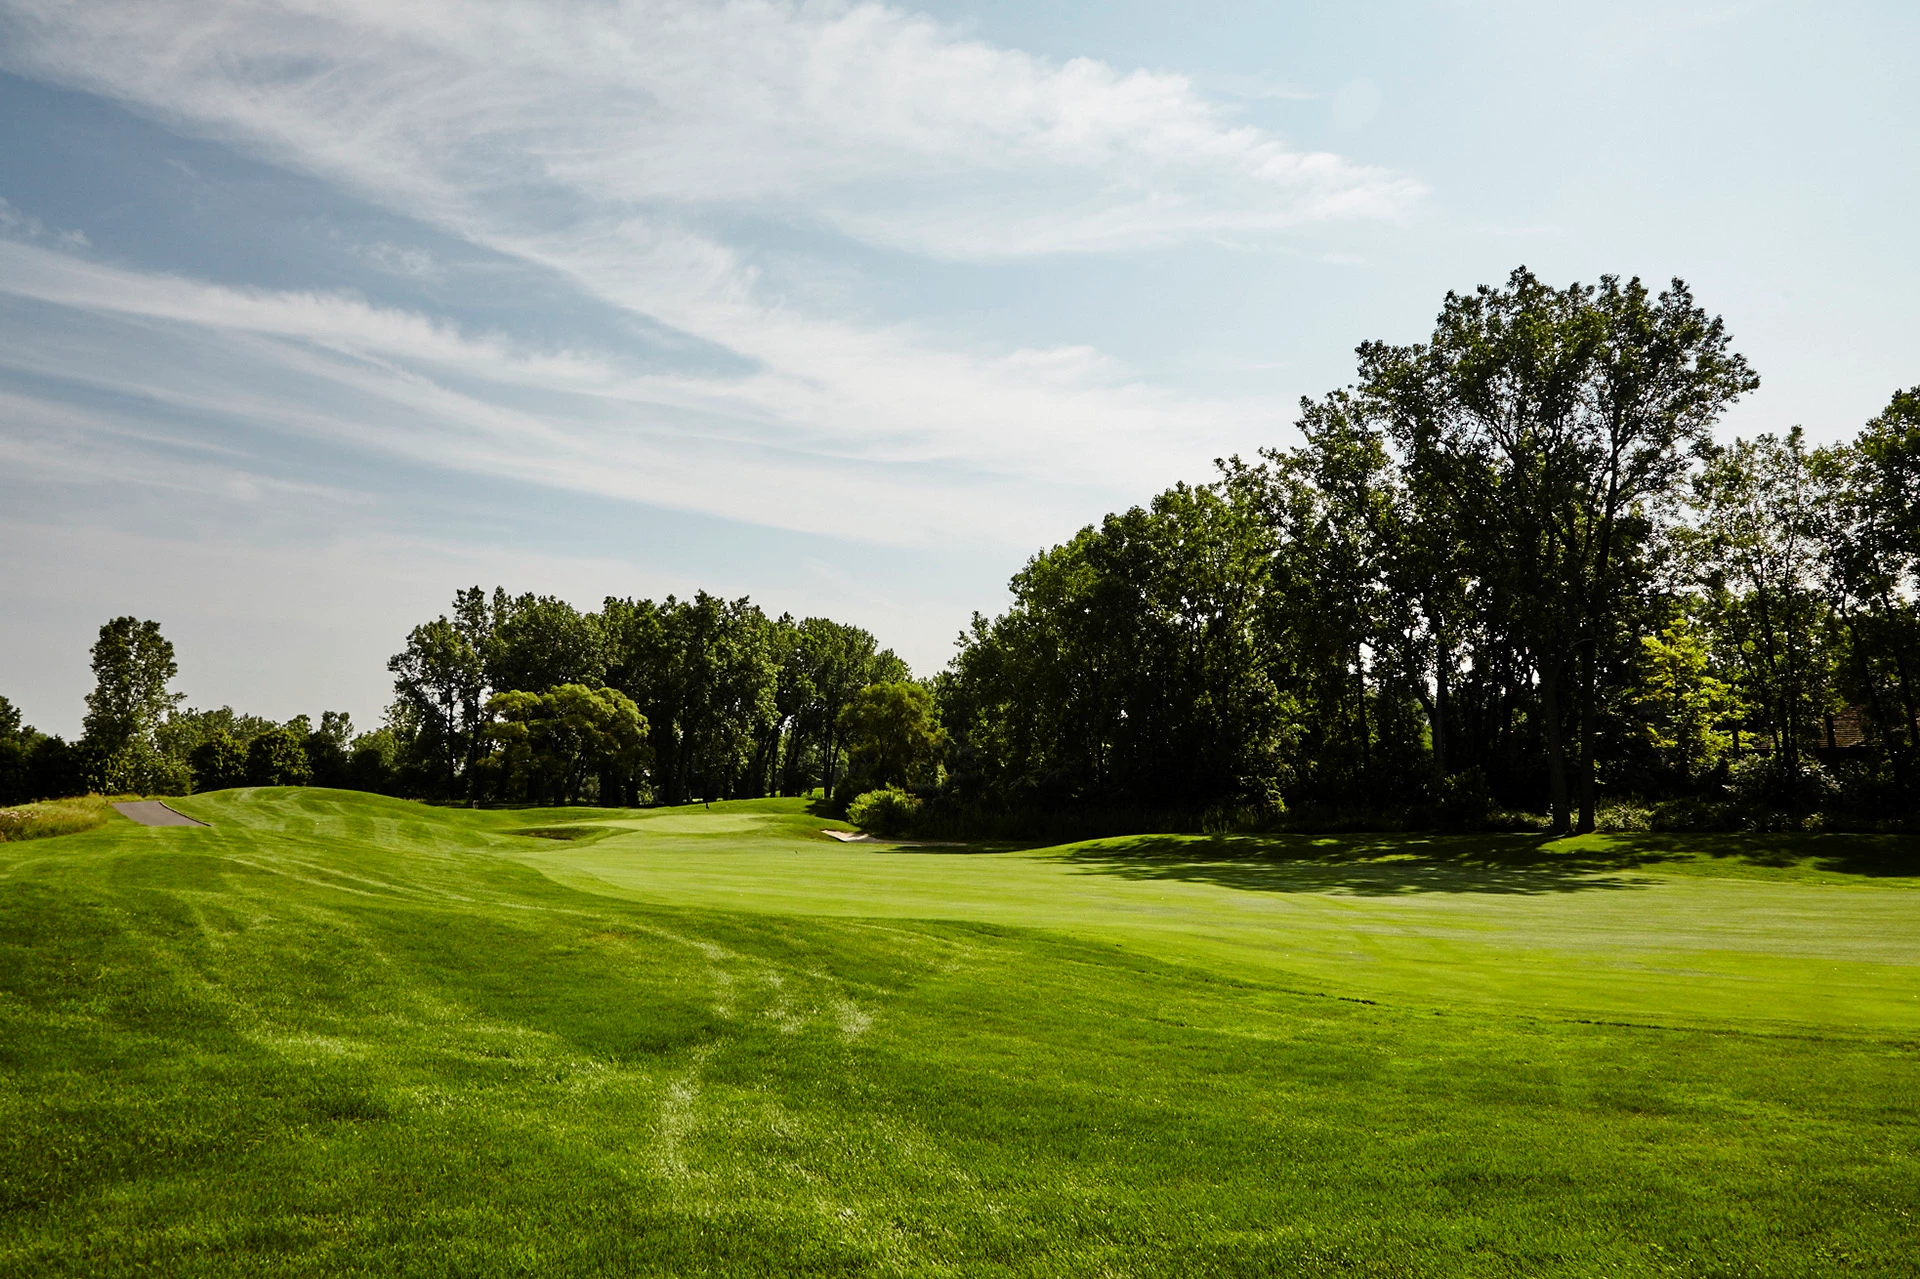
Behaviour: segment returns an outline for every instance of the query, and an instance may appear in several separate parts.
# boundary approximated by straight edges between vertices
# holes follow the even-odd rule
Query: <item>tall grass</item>
[[[0,810],[0,843],[73,834],[99,827],[107,821],[111,811],[109,798],[97,793],[79,797],[42,801]]]

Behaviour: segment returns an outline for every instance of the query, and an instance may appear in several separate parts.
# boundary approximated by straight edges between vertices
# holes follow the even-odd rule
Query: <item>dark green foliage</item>
[[[248,773],[248,746],[224,729],[216,728],[203,737],[188,756],[196,791],[218,790],[246,784]]]
[[[930,784],[937,780],[934,774],[945,740],[931,693],[921,685],[907,681],[872,684],[860,690],[842,712],[841,719],[849,740],[853,767],[877,787],[903,787],[913,784]]]
[[[0,696],[0,805],[19,803],[38,796],[31,791],[31,759],[36,745],[44,739],[42,734],[23,722],[19,709],[5,696]]]
[[[910,833],[921,804],[915,796],[895,786],[887,786],[862,792],[847,805],[847,822],[865,832],[888,838],[897,837]]]
[[[268,731],[257,736],[248,744],[246,758],[246,782],[254,786],[307,785],[312,775],[302,735],[296,728],[287,727]]]
[[[157,623],[124,616],[102,625],[91,655],[96,687],[88,696],[83,738],[101,759],[107,759],[129,747],[153,746],[156,731],[169,711],[182,699],[167,688],[178,671],[172,644],[162,636]]]
[[[487,712],[496,719],[487,729],[500,754],[488,764],[500,774],[500,792],[510,798],[542,800],[555,804],[577,800],[589,776],[634,774],[646,760],[647,723],[631,700],[616,690],[564,683],[543,694],[513,691],[492,695]]]

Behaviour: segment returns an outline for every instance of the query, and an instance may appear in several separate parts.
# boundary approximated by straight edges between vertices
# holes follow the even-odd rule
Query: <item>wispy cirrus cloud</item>
[[[1413,180],[1327,153],[1306,151],[1236,119],[1178,74],[1119,70],[1089,58],[1057,62],[963,38],[938,22],[884,5],[635,0],[625,3],[381,3],[376,0],[62,2],[12,0],[1,59],[15,70],[97,90],[251,143],[421,213],[498,229],[500,206],[546,226],[659,207],[750,207],[809,217],[877,245],[960,259],[1135,248],[1197,235],[1273,231],[1323,219],[1402,216],[1421,192]]]
[[[446,466],[787,528],[914,545],[954,539],[1027,546],[1259,438],[1286,416],[1280,403],[1170,391],[1083,342],[990,345],[944,332],[936,315],[888,323],[768,282],[769,248],[741,226],[775,218],[891,252],[959,262],[1136,250],[1194,238],[1276,234],[1324,220],[1404,217],[1421,194],[1415,181],[1330,154],[1304,151],[1238,120],[1179,75],[1119,70],[1091,60],[1052,61],[962,37],[939,23],[884,5],[654,2],[393,5],[366,0],[101,0],[91,5],[0,0],[0,67],[117,98],[177,128],[222,140],[559,281],[606,308],[727,353],[729,370],[636,359],[616,343],[558,345],[468,328],[432,305],[380,306],[339,288],[251,289],[101,261],[74,245],[0,243],[0,292],[101,319],[87,339],[32,331],[11,344],[12,363],[165,408],[398,454]],[[381,240],[350,251],[380,274],[428,281],[442,274],[432,254]],[[154,358],[139,333],[163,333],[172,357]]]
[[[32,244],[0,240],[0,294],[93,317],[83,330],[21,325],[0,355],[0,366],[145,404],[174,417],[231,423],[406,457],[423,463],[786,528],[904,544],[930,544],[966,529],[971,539],[1020,547],[1055,532],[1049,512],[1127,488],[1213,431],[1250,429],[1267,415],[1265,404],[1187,399],[1144,386],[1089,348],[1037,349],[984,358],[929,349],[897,337],[772,318],[760,330],[775,360],[739,377],[637,370],[617,352],[542,348],[339,293],[243,289],[90,261]],[[74,432],[99,435],[99,414],[57,418]]]

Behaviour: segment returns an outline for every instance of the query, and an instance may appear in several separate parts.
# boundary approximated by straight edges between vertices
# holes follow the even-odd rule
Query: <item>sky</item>
[[[1920,199],[1920,8],[1910,4],[1620,3],[937,3],[928,5],[432,0],[0,0],[0,689],[44,732],[77,732],[97,627],[123,613],[157,620],[176,647],[187,701],[281,718],[343,708],[371,728],[392,694],[384,660],[465,585],[553,593],[590,609],[607,596],[750,595],[767,610],[859,623],[931,675],[972,613],[1003,608],[1008,578],[1033,552],[1179,481],[1206,482],[1215,457],[1295,444],[1296,402],[1348,383],[1358,342],[1421,340],[1448,290],[1498,282],[1521,263],[1557,284],[1612,274],[1688,281],[1763,378],[1722,425],[1727,436],[1803,425],[1817,441],[1845,437],[1920,375]]]

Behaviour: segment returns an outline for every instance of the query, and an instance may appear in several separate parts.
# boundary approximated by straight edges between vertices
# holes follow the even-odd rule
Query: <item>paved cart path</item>
[[[161,801],[115,802],[113,808],[136,823],[148,826],[206,826],[209,824],[189,817],[172,809]]]

